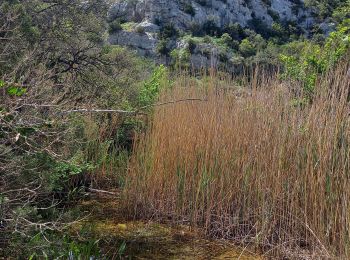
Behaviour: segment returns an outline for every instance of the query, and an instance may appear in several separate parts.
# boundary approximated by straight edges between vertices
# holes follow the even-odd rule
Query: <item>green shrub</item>
[[[236,23],[232,24],[230,24],[226,26],[225,26],[223,31],[231,36],[233,40],[241,40],[245,37],[243,28],[242,28],[240,24]]]
[[[222,42],[222,43],[228,45],[226,46],[230,46],[233,40],[231,36],[227,33],[226,33],[222,34],[222,35],[220,39]]]
[[[66,194],[70,195],[70,193],[79,191],[79,189],[84,188],[89,185],[87,177],[89,172],[94,168],[89,164],[84,164],[80,165],[75,163],[65,162],[55,162],[52,171],[48,174],[49,182],[49,187],[51,191],[58,194],[66,196]]]
[[[161,90],[163,88],[170,85],[168,78],[168,71],[166,67],[162,65],[160,65],[153,73],[153,74],[149,80],[145,82],[141,90],[140,89],[139,102],[140,106],[150,106],[156,101]]]
[[[176,37],[178,36],[178,31],[173,24],[169,23],[170,24],[167,24],[162,27],[160,32],[159,35],[161,39],[166,39]]]
[[[185,3],[184,6],[184,12],[192,16],[195,16],[195,10],[191,4],[192,3]]]
[[[206,34],[212,36],[219,35],[221,34],[221,30],[218,26],[216,22],[214,17],[208,17],[208,19],[203,25],[203,30],[205,33]]]
[[[141,26],[136,26],[135,31],[136,32],[140,34],[144,34],[145,32],[145,28]]]
[[[159,41],[156,47],[156,52],[160,54],[161,55],[168,56],[170,52],[170,49],[168,47],[168,41],[167,39],[163,39]]]
[[[187,45],[188,43],[187,48],[190,54],[193,54],[197,46],[196,42],[192,39],[189,39],[187,43]]]
[[[303,42],[300,44],[299,52],[295,55],[281,55],[281,59],[285,67],[284,77],[285,77],[302,82],[306,95],[311,100],[315,90],[316,81],[319,76],[327,72],[331,69],[335,67],[338,62],[349,54],[350,44],[350,19],[347,19],[338,27],[337,31],[330,34],[323,46],[316,43],[308,41]]]
[[[256,50],[254,46],[250,41],[249,39],[245,39],[240,43],[239,48],[239,50],[241,54],[245,57],[247,57],[252,56],[256,54]]]
[[[122,30],[122,26],[120,22],[121,21],[116,20],[110,23],[109,24],[109,30],[108,28],[109,33],[114,33]]]

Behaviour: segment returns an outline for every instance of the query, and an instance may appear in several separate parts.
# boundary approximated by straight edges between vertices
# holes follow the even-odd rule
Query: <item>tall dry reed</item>
[[[251,80],[250,88],[237,88],[233,82],[225,82],[218,76],[200,81],[180,76],[174,87],[163,94],[161,101],[198,97],[208,99],[203,102],[195,101],[183,102],[155,108],[151,126],[146,134],[139,136],[136,142],[125,189],[125,204],[132,214],[137,216],[184,223],[203,228],[211,237],[227,239],[241,243],[259,245],[265,252],[272,253],[294,250],[310,250],[324,256],[345,255],[349,256],[350,222],[350,153],[349,78],[346,74],[347,68],[345,64],[335,71],[323,77],[317,86],[318,93],[310,103],[305,102],[295,86],[291,87],[279,80],[261,76]]]

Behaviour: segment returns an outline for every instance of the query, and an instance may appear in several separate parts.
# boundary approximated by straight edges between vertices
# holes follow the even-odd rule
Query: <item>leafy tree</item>
[[[239,46],[239,50],[241,54],[245,57],[247,57],[252,56],[256,54],[256,50],[254,46],[251,41],[247,38],[243,40],[242,41]]]

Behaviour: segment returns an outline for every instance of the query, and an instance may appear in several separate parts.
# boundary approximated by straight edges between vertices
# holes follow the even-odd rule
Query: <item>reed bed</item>
[[[296,83],[285,83],[276,78],[257,74],[245,87],[238,87],[235,80],[226,80],[218,75],[199,81],[180,75],[173,88],[163,92],[161,102],[189,98],[201,98],[207,101],[191,101],[156,107],[148,131],[137,137],[129,168],[124,195],[124,204],[130,214],[137,217],[182,223],[201,228],[211,237],[225,239],[238,243],[255,246],[270,256],[286,256],[298,258],[304,254],[327,258],[349,256],[350,206],[350,157],[349,78],[346,63],[324,77],[316,84],[317,93],[311,102],[306,102]]]

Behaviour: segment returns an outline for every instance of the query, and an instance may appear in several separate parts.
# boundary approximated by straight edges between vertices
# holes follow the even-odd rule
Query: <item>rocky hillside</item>
[[[243,39],[250,37],[250,40],[255,41],[252,37],[261,36],[265,39],[273,37],[280,39],[294,35],[308,35],[313,28],[315,21],[313,14],[315,11],[305,6],[304,0],[117,0],[110,8],[108,17],[110,24],[110,32],[109,43],[133,47],[143,56],[160,57],[181,56],[181,53],[172,53],[172,50],[188,49],[187,58],[197,65],[209,63],[213,53],[225,62],[233,58],[233,54],[234,50],[238,51]],[[226,34],[222,42],[233,44],[226,44],[233,52],[221,49],[217,41],[208,39],[202,41],[199,37],[209,36],[219,38]],[[333,24],[326,21],[319,26],[319,31],[326,34],[334,28]],[[242,52],[237,58],[249,56],[249,45],[247,53]],[[190,40],[191,37],[198,37],[194,39]]]
[[[251,19],[256,18],[260,19],[271,26],[277,15],[284,20],[292,20],[297,21],[306,27],[310,21],[305,20],[306,13],[301,0],[189,0],[118,0],[112,7],[110,11],[110,19],[121,18],[127,21],[141,22],[146,21],[152,24],[167,23],[173,23],[177,28],[186,29],[190,29],[194,24],[203,25],[209,20],[213,20],[217,26],[222,27],[228,24],[238,22],[241,26],[246,26]]]

